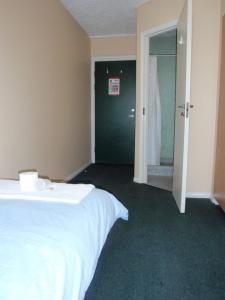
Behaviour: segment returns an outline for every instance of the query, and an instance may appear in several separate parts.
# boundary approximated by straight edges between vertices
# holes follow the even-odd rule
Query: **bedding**
[[[50,180],[42,179],[38,179],[37,184],[37,188],[33,191],[21,191],[20,185],[19,181],[15,180],[0,180],[0,199],[7,199],[11,200],[16,199],[28,200],[51,201],[56,201],[68,203],[72,202],[73,203],[78,203],[90,193],[94,186],[90,184],[72,184],[51,182]]]
[[[84,299],[86,291],[93,277],[99,256],[108,234],[116,219],[121,218],[127,221],[128,217],[128,211],[114,196],[107,192],[99,189],[94,188],[80,203],[76,204],[60,202],[36,201],[0,199],[0,299],[3,300],[54,300],[80,300]]]

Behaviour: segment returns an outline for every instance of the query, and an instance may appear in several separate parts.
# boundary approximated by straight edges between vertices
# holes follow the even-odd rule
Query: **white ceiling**
[[[60,0],[88,34],[91,36],[118,35],[127,35],[136,33],[136,7],[146,2],[146,0]]]

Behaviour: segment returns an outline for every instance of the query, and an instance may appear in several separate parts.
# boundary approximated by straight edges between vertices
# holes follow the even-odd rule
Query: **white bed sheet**
[[[78,204],[52,203],[39,201],[7,200],[0,200],[0,300],[79,300],[84,299],[85,293],[93,277],[99,256],[109,231],[117,218],[128,219],[128,211],[114,196],[102,190],[94,189],[91,193]]]

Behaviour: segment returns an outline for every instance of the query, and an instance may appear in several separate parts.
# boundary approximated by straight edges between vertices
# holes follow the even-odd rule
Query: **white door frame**
[[[173,29],[177,27],[178,20],[173,21],[151,29],[141,33],[140,48],[140,54],[141,52],[140,61],[140,109],[141,119],[139,133],[140,138],[139,141],[140,156],[139,171],[139,178],[135,178],[134,180],[139,183],[147,183],[147,124],[147,116],[146,111],[148,100],[148,89],[149,85],[148,80],[148,71],[149,45],[149,41],[150,37],[154,36],[159,34]]]
[[[94,163],[95,163],[95,62],[120,61],[130,61],[128,60],[136,61],[136,56],[134,55],[127,55],[125,56],[105,56],[91,57],[91,162]]]

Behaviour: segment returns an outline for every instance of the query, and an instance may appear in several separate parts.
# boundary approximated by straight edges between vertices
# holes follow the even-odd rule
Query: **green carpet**
[[[72,182],[79,182],[92,183],[98,187],[105,189],[113,193],[129,210],[129,222],[120,220],[114,225],[109,235],[100,257],[94,278],[87,292],[85,300],[140,300],[144,299],[161,300],[220,300],[225,299],[225,215],[219,207],[213,205],[209,200],[201,199],[187,199],[186,214],[180,215],[171,193],[145,185],[133,184],[133,168],[128,166],[91,165],[88,169],[75,178]]]

